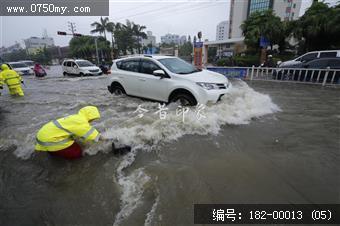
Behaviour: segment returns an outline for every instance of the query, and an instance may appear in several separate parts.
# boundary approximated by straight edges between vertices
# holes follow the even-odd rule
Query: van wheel
[[[171,100],[170,102],[175,102],[179,101],[182,106],[193,106],[197,104],[197,102],[193,96],[189,94],[185,93],[179,93],[175,95],[174,96]]]
[[[117,96],[120,96],[126,94],[126,93],[123,87],[119,84],[112,84],[111,87],[111,93]]]
[[[65,76],[69,75],[65,72],[63,72],[63,75]]]
[[[79,76],[82,77],[85,75],[82,73],[80,73]]]

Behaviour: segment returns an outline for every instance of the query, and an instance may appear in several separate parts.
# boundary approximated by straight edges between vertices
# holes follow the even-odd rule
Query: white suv
[[[155,100],[168,103],[179,101],[183,105],[191,105],[212,103],[216,103],[225,94],[230,90],[231,84],[225,76],[217,73],[205,70],[200,70],[188,63],[176,57],[164,56],[134,56],[116,60],[113,63],[111,70],[112,77],[108,88],[110,92],[117,95],[124,94]]]
[[[100,68],[96,66],[90,62],[86,60],[79,59],[73,60],[75,59],[65,59],[62,65],[63,70],[63,74],[64,76],[69,75],[76,75],[80,76],[89,75],[101,75],[103,74]]]

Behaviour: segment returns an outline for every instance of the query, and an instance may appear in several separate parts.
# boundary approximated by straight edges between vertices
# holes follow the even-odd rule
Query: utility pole
[[[75,33],[76,29],[75,23],[73,22],[68,21],[68,25],[69,29],[73,35]]]
[[[96,53],[97,63],[99,67],[99,57],[98,48],[97,41],[98,37],[96,36],[94,36],[95,42]]]

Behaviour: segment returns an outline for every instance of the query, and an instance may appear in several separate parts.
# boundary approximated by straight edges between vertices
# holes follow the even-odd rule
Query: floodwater
[[[193,225],[193,204],[200,203],[248,203],[307,204],[340,202],[340,169],[339,165],[340,139],[340,89],[308,85],[257,81],[253,82],[233,81],[233,90],[217,104],[203,108],[200,115],[192,107],[184,116],[176,113],[177,105],[169,105],[165,119],[160,119],[157,103],[130,97],[115,97],[108,92],[109,76],[91,77],[62,77],[60,67],[52,67],[45,79],[25,77],[24,98],[12,98],[5,89],[0,100],[0,225]],[[34,153],[35,134],[41,126],[50,120],[72,114],[87,105],[96,105],[101,113],[101,119],[93,124],[107,140],[91,146],[85,146],[86,156],[80,160],[72,161],[51,158],[45,153]],[[118,144],[127,144],[133,146],[133,151],[125,156],[114,156],[110,151],[110,144],[113,140]],[[148,111],[140,118],[136,112],[138,105]]]

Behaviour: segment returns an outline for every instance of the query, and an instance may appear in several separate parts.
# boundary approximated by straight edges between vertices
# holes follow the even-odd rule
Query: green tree
[[[274,14],[273,10],[264,10],[266,11],[256,12],[252,13],[247,20],[245,20],[241,26],[241,28],[245,37],[245,42],[247,46],[256,50],[259,50],[259,45],[261,36],[267,39],[270,43],[271,50],[274,45],[280,43],[284,37],[284,30],[283,25],[279,17]]]
[[[322,2],[314,1],[310,8],[307,9],[305,13],[295,24],[293,31],[295,37],[298,38],[302,52],[306,52],[314,50],[321,50],[337,48],[340,46],[340,4],[334,7],[329,7],[327,3]]]
[[[119,54],[127,55],[127,51],[134,48],[131,48],[134,42],[132,35],[132,33],[128,28],[127,26],[121,23],[116,23],[114,31],[115,44],[116,44],[117,51]]]
[[[142,52],[140,51],[142,46],[140,42],[142,38],[143,39],[146,39],[147,37],[147,35],[143,30],[147,29],[145,28],[147,27],[142,25],[136,24],[132,22],[132,31],[133,33],[136,37],[136,46],[138,50],[139,55]]]
[[[115,24],[112,22],[108,22],[107,25],[107,31],[111,33],[111,37],[112,49],[114,49],[114,38]]]
[[[21,50],[17,50],[10,53],[6,53],[2,55],[3,60],[8,62],[13,61],[17,61],[21,60],[28,59],[30,58],[28,53],[27,53],[25,49],[19,49]]]
[[[110,18],[106,17],[104,19],[101,17],[99,22],[95,22],[91,24],[91,27],[95,27],[95,29],[91,30],[91,33],[97,33],[104,34],[104,38],[106,39],[106,31],[108,31],[108,29],[109,29],[111,25],[109,25],[109,19]]]
[[[184,45],[179,46],[179,56],[191,56],[191,55],[193,51],[193,46],[191,42],[187,42],[183,44]]]
[[[71,55],[78,58],[82,58],[90,60],[94,60],[93,59],[96,55],[95,39],[93,37],[87,36],[82,36],[80,37],[73,37],[70,42],[69,46],[70,46]],[[99,52],[101,57],[103,52],[103,56],[106,60],[110,58],[110,42],[105,39],[104,37],[101,37],[97,39],[98,52]]]
[[[118,23],[115,24],[113,33],[117,50],[120,54],[126,55],[129,50],[130,54],[134,54],[134,50],[137,49],[140,54],[141,46],[141,45],[139,41],[140,38],[146,38],[147,36],[143,31],[146,27],[134,23],[128,20],[127,19],[126,24]]]
[[[50,51],[46,48],[46,45],[43,49],[39,49],[35,54],[31,55],[31,57],[30,57],[33,61],[38,62],[42,64],[48,64],[50,63],[52,59]]]

